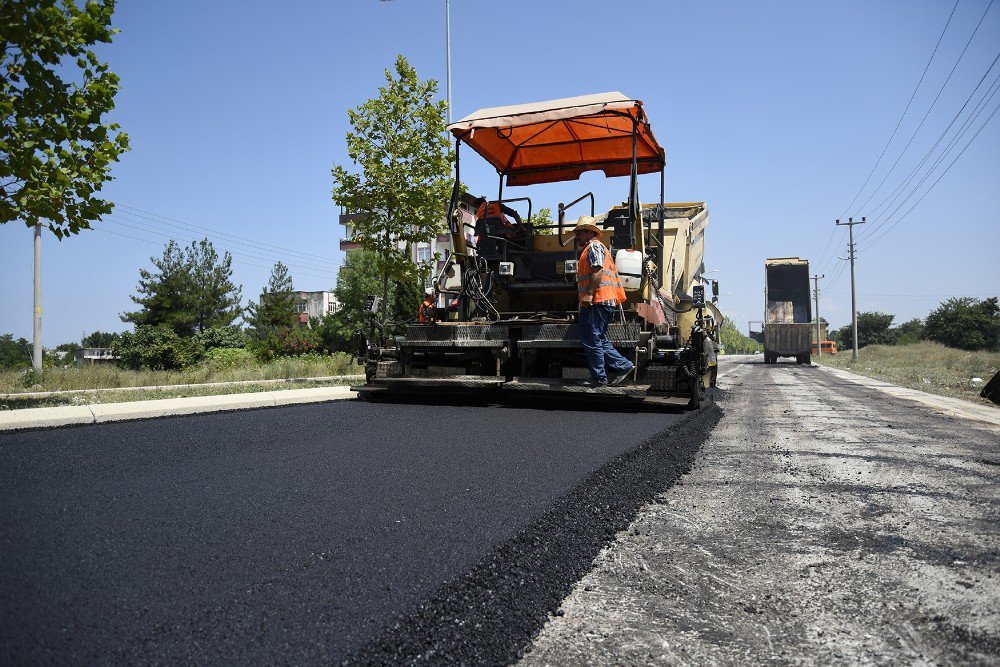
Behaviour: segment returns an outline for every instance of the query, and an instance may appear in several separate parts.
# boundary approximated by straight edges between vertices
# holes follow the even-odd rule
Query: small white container
[[[643,273],[643,257],[642,253],[636,250],[628,249],[620,249],[615,254],[614,261],[622,282],[623,288],[627,291],[634,291],[639,289],[641,285]]]

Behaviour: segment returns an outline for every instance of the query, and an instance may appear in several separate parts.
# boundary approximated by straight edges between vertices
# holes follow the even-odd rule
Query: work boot
[[[609,384],[612,386],[617,386],[621,384],[632,374],[635,369],[635,365],[631,365],[629,369],[620,373],[616,375],[611,378]]]
[[[580,381],[579,386],[585,387],[589,389],[606,388],[609,384],[606,382],[599,382],[591,380],[584,381]]]

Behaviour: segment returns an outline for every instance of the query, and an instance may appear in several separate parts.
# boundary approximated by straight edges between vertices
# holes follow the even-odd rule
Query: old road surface
[[[819,368],[791,364],[763,365],[757,356],[728,362],[721,371],[719,403],[725,414],[701,450],[694,469],[642,511],[631,526],[600,554],[592,571],[579,582],[530,649],[524,664],[998,664],[1000,655],[1000,427],[948,417],[923,406],[841,380]]]
[[[837,378],[821,369],[742,358],[724,359],[716,407],[685,415],[556,410],[545,407],[371,405],[354,401],[0,435],[0,660],[5,663],[155,662],[406,663],[526,664],[993,663],[1000,661],[1000,483],[1000,428],[962,419]]]

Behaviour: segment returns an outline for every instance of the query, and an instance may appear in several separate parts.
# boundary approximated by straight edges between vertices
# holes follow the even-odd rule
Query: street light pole
[[[814,293],[816,312],[816,326],[817,356],[822,356],[822,345],[820,317],[819,302],[819,295],[818,280],[826,277],[824,273],[823,275],[815,275],[812,277],[815,286]]]
[[[446,20],[446,84],[447,106],[447,121],[450,125],[452,121],[452,96],[451,73],[451,59],[450,36],[450,0],[445,0]]]

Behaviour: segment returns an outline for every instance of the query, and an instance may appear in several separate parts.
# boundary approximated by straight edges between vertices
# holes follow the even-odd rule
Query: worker
[[[633,372],[634,366],[614,348],[607,336],[608,327],[617,312],[620,303],[625,302],[625,295],[621,280],[609,251],[600,240],[603,233],[592,216],[581,216],[574,230],[574,235],[577,247],[582,249],[578,264],[577,281],[580,311],[579,318],[580,335],[591,374],[591,381],[585,384],[593,388],[620,384]]]
[[[435,321],[435,314],[434,291],[431,287],[425,290],[425,297],[419,308],[418,312],[419,322],[423,323],[427,323]]]

